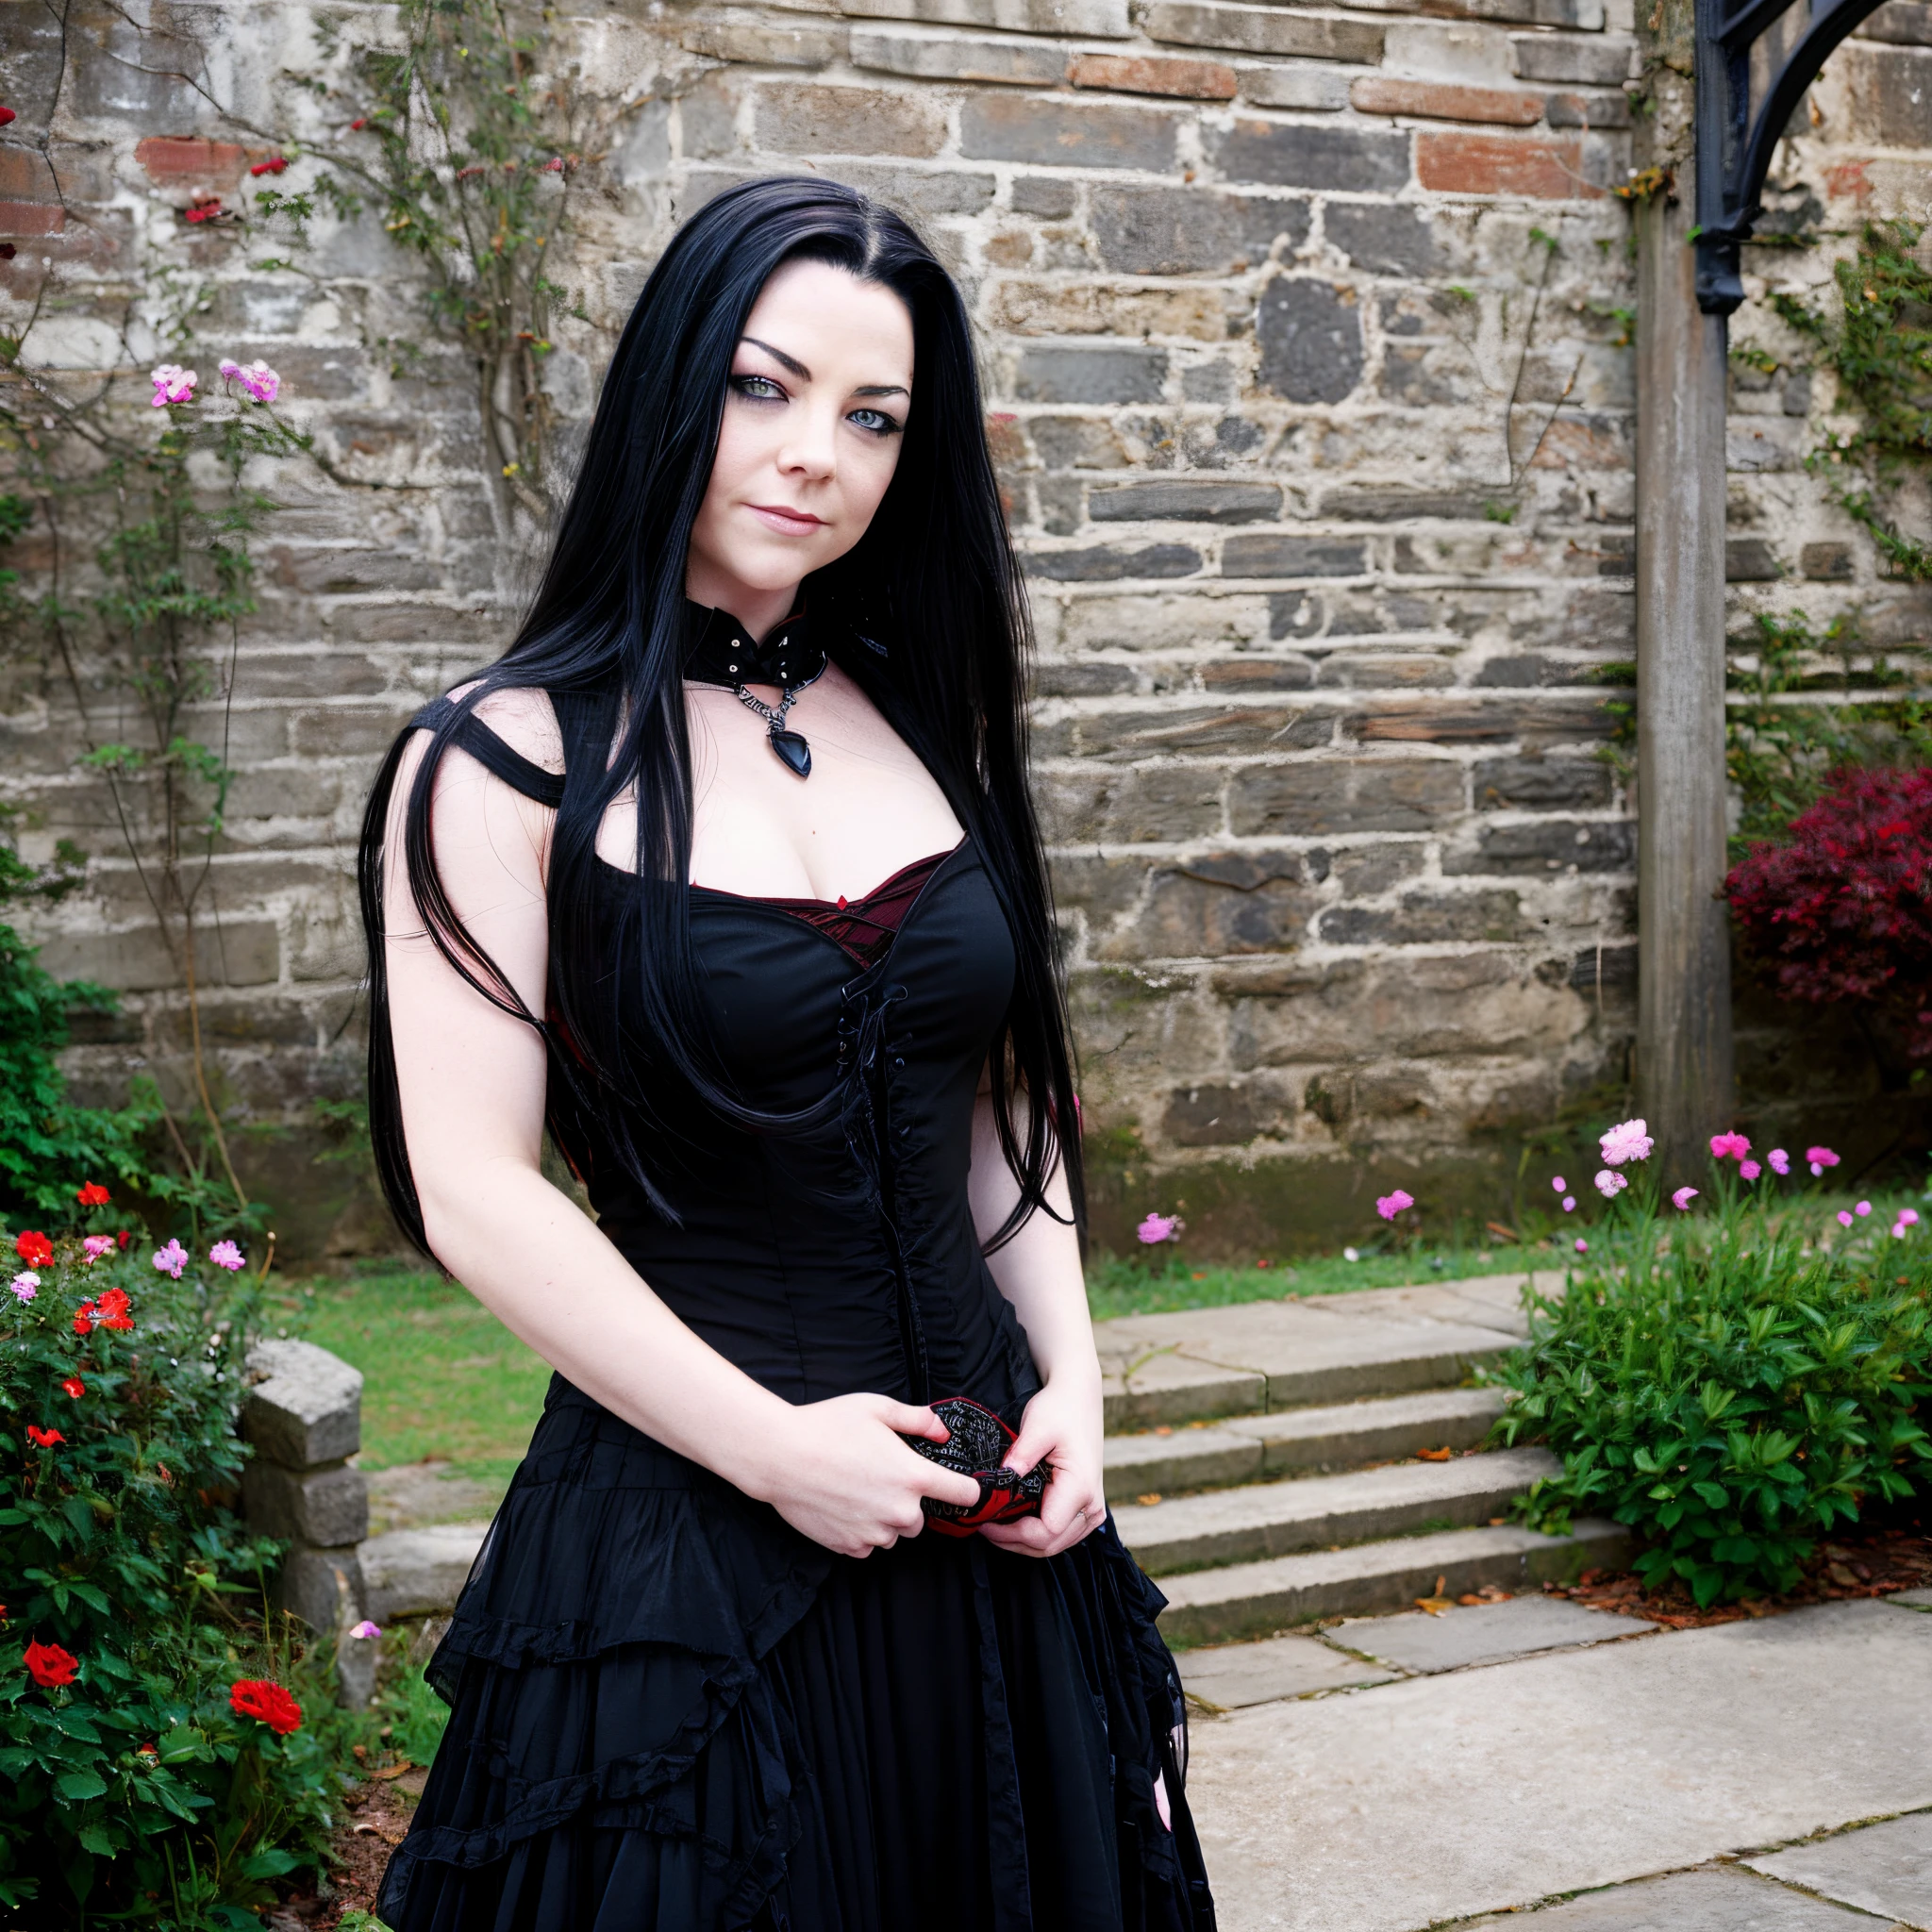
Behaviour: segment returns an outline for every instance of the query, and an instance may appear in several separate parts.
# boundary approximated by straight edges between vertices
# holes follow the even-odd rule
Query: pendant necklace
[[[739,700],[767,723],[769,745],[779,759],[800,778],[808,777],[811,767],[811,754],[808,741],[797,731],[786,728],[786,719],[791,708],[806,686],[802,684],[783,691],[779,704],[775,708],[766,705],[740,684],[731,688]]]
[[[772,753],[801,780],[810,775],[811,751],[806,737],[787,725],[788,715],[800,693],[822,676],[828,663],[827,653],[812,641],[807,615],[796,612],[759,642],[727,612],[691,604],[687,607],[695,638],[684,673],[690,680],[724,686],[746,707],[764,721]],[[765,704],[746,688],[749,683],[771,684],[781,691],[776,707]]]

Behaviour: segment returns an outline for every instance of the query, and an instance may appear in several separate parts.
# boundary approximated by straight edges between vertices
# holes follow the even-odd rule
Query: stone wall
[[[1317,8],[1200,0],[811,0],[793,8],[645,6],[532,24],[590,130],[566,266],[583,318],[559,325],[547,385],[567,427],[586,415],[613,332],[671,227],[723,183],[771,169],[819,169],[904,208],[958,274],[980,331],[994,444],[1030,576],[1041,648],[1035,752],[1065,919],[1106,1230],[1181,1200],[1204,1247],[1254,1251],[1358,1224],[1378,1186],[1497,1210],[1522,1134],[1616,1099],[1627,1076],[1635,967],[1632,811],[1601,673],[1632,658],[1632,416],[1626,208],[1636,59],[1630,0],[1467,0]],[[363,6],[108,8],[0,0],[0,93],[22,116],[0,139],[0,224],[20,251],[0,272],[10,314],[50,275],[60,299],[29,339],[38,358],[88,371],[153,357],[128,299],[164,262],[206,283],[196,354],[272,360],[340,480],[289,467],[233,683],[237,791],[212,881],[220,922],[204,961],[225,1093],[301,1243],[350,1252],[380,1228],[299,1130],[311,1094],[354,1091],[359,954],[346,872],[372,764],[409,709],[499,646],[520,586],[481,450],[474,372],[434,334],[377,218],[318,223],[300,274],[257,270],[244,234],[181,225],[195,193],[244,194],[248,160],[293,138],[320,156],[351,140],[359,50],[393,39],[393,16]],[[1926,633],[1924,593],[1895,584],[1803,465],[1836,404],[1795,340],[1755,300],[1733,332],[1769,354],[1737,369],[1731,444],[1735,642],[1756,610],[1862,611],[1873,641],[1905,650]],[[125,1015],[75,1050],[75,1072],[103,1092],[143,1065],[180,1084],[182,1013],[96,786],[75,775],[73,706],[29,665],[9,683],[0,791],[31,809],[30,854],[73,836],[93,855],[86,887],[42,921],[48,965],[125,988]],[[1860,216],[1926,210],[1932,166],[1932,6],[1891,0],[1814,90],[1774,170],[1781,226],[1815,242],[1746,254],[1751,287],[1821,288]],[[1813,1061],[1784,1008],[1746,1003],[1746,1121],[1882,1141],[1874,1071],[1855,1042]]]

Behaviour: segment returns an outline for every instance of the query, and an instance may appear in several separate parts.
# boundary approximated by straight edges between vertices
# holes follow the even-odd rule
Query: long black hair
[[[636,1076],[641,1062],[677,1076],[722,1118],[741,1127],[774,1126],[733,1094],[701,1017],[687,912],[693,797],[682,677],[689,641],[684,583],[689,537],[710,478],[732,359],[752,307],[772,273],[791,259],[820,259],[897,292],[913,319],[916,378],[899,463],[871,526],[851,552],[809,581],[810,610],[886,643],[883,656],[841,662],[932,773],[981,858],[1010,928],[1017,961],[1014,992],[990,1057],[998,1137],[1021,1196],[991,1245],[1007,1241],[1044,1200],[1056,1166],[1064,1168],[1078,1219],[1083,1199],[1077,1115],[1047,872],[1025,778],[1024,668],[1029,625],[988,448],[969,325],[958,289],[906,221],[843,185],[804,176],[744,182],[711,200],[678,231],[649,278],[618,343],[546,570],[515,642],[437,723],[402,811],[402,850],[416,910],[438,949],[475,990],[544,1037],[550,1068],[549,1124],[567,1150],[591,1126],[661,1213],[673,1214],[655,1173],[651,1106]],[[545,690],[563,731],[567,768],[549,853],[550,1011],[532,1013],[458,917],[437,874],[429,822],[434,773],[463,720],[491,692]],[[390,1206],[411,1241],[428,1250],[403,1129],[386,990],[383,855],[405,733],[381,768],[365,815],[358,864],[371,986],[370,1113],[375,1161]],[[608,805],[635,786],[638,872],[647,888],[632,894],[625,944],[614,951],[596,875],[595,840]]]

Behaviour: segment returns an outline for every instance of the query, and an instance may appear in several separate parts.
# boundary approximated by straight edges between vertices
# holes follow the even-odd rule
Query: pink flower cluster
[[[1137,1227],[1137,1238],[1143,1244],[1150,1245],[1177,1241],[1184,1224],[1178,1216],[1165,1216],[1151,1211]]]
[[[1398,1188],[1386,1196],[1376,1198],[1376,1210],[1380,1218],[1392,1223],[1400,1213],[1414,1206],[1414,1198],[1405,1191]]]
[[[1654,1148],[1654,1138],[1648,1134],[1646,1121],[1639,1117],[1613,1126],[1599,1138],[1602,1156],[1607,1167],[1618,1168],[1630,1161],[1641,1161],[1648,1158]]]
[[[258,360],[244,366],[225,358],[218,365],[221,375],[230,383],[238,383],[257,403],[271,404],[278,398],[280,376],[264,361]],[[164,362],[150,373],[154,390],[151,406],[157,408],[193,403],[199,378],[197,371]]]

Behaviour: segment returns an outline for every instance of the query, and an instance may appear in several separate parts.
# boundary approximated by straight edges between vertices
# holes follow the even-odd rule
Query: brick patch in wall
[[[927,24],[1086,38],[1127,38],[1131,33],[1126,0],[840,0],[839,11],[852,16],[909,20]]]
[[[1223,63],[1151,56],[1088,54],[1075,56],[1067,70],[1067,77],[1074,87],[1224,101],[1235,96],[1238,85],[1233,68]]]
[[[29,237],[59,235],[65,230],[66,210],[57,204],[38,202],[0,201],[0,236]]]
[[[237,144],[195,138],[150,137],[137,143],[134,152],[137,162],[156,184],[204,190],[232,189],[239,183],[248,152]]]
[[[1562,199],[1600,195],[1604,191],[1584,178],[1582,144],[1576,138],[1547,139],[1424,131],[1416,136],[1417,178],[1424,188],[1442,192]]]
[[[1544,117],[1541,95],[1376,75],[1356,79],[1349,92],[1352,105],[1366,113],[1524,126],[1534,125]]]
[[[1058,86],[1065,77],[1066,58],[1057,47],[1036,42],[1001,41],[853,28],[851,35],[851,57],[854,66],[915,78],[1044,87]]]
[[[775,152],[787,155],[847,154],[929,157],[939,153],[946,139],[945,118],[937,101],[908,93],[864,88],[793,84],[760,89],[756,107],[756,125],[759,142]]]
[[[1174,162],[1177,123],[1174,115],[1150,108],[992,94],[969,96],[960,112],[960,148],[968,158],[1043,165],[1074,166],[1166,172]]]

